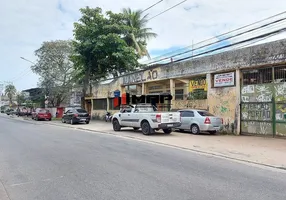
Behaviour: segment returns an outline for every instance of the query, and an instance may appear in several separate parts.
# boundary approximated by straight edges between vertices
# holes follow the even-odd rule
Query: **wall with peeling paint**
[[[121,90],[121,86],[122,82],[119,78],[118,80],[112,81],[111,83],[107,84],[103,84],[95,86],[92,91],[93,95],[94,98],[97,99],[110,97],[110,98],[114,97],[114,91],[119,90]]]
[[[213,88],[209,89],[208,94],[208,101],[209,109],[210,113],[211,113],[224,119],[224,130],[228,132],[233,132],[235,122],[235,118],[236,106],[236,97],[237,99],[236,92],[236,88],[234,87],[225,87],[221,88]]]
[[[205,99],[201,100],[175,100],[173,104],[173,108],[174,110],[181,109],[188,109],[186,108],[193,109],[201,109],[206,110],[208,109],[207,100],[208,99]]]

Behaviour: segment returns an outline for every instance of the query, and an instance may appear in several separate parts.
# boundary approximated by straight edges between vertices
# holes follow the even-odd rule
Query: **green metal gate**
[[[286,66],[280,66],[278,67],[274,67],[255,70],[251,70],[243,71],[243,84],[241,90],[241,134],[252,134],[274,136],[286,136]]]

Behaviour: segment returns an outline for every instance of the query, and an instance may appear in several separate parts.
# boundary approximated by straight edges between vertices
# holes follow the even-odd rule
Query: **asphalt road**
[[[136,200],[161,200],[183,200],[187,199],[194,200],[267,200],[286,200],[286,174],[283,172],[256,167],[231,161],[181,150],[108,135],[87,132],[60,127],[51,126],[36,122],[31,123],[0,117],[0,199],[5,200],[5,189],[8,194],[9,198],[13,200],[103,200]]]

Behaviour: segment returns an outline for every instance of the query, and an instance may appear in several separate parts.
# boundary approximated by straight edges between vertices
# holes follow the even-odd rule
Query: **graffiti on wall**
[[[241,101],[244,102],[270,102],[272,101],[273,93],[273,85],[271,84],[260,84],[258,85],[247,85],[242,87],[241,94]]]
[[[204,99],[200,100],[175,100],[173,104],[173,109],[184,109],[188,108],[197,109],[202,109],[207,110],[208,108],[207,103],[207,99]]]
[[[286,101],[286,83],[278,83],[277,85],[276,83],[274,87],[275,91],[275,101],[277,102]]]
[[[256,134],[265,135],[272,135],[273,133],[272,123],[267,122],[263,122],[249,121],[251,122],[242,121],[241,127],[241,131],[244,133]]]
[[[286,130],[285,132],[286,128],[286,124],[284,123],[277,123],[276,126],[276,135],[279,136],[286,136]]]
[[[244,120],[271,120],[272,116],[272,104],[270,103],[248,103],[246,104],[242,104],[241,107],[241,119]]]
[[[236,96],[235,87],[227,87],[225,88],[220,88],[212,89],[209,93],[208,100],[209,104],[210,112],[218,116],[222,117],[228,121],[233,122],[235,119],[236,100]]]

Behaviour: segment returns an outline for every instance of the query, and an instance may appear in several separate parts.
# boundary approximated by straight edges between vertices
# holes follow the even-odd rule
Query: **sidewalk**
[[[118,132],[113,131],[111,123],[100,121],[91,121],[89,125],[83,124],[73,125],[67,124],[63,124],[59,121],[53,121],[48,123],[60,126],[105,133],[147,141],[191,150],[229,158],[244,161],[282,168],[286,169],[286,140],[282,139],[245,136],[234,136],[212,135],[191,135],[193,134],[174,132],[169,135],[159,133],[154,135],[144,136],[139,129],[139,131],[133,131],[133,129],[125,128]]]

